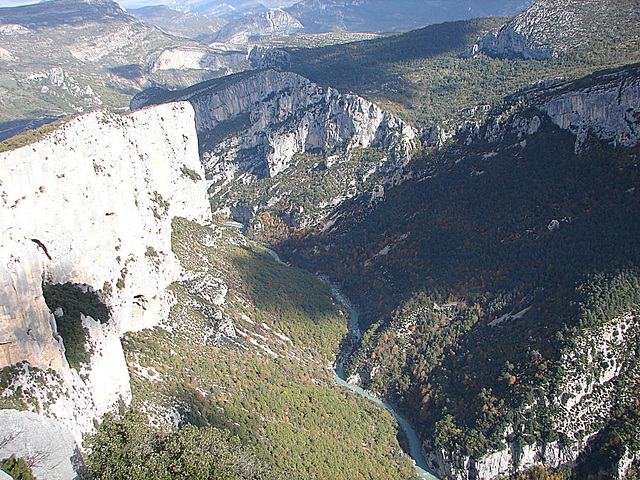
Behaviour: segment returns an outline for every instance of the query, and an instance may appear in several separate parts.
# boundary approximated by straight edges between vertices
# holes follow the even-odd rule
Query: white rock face
[[[4,48],[0,47],[0,60],[7,61],[15,60],[15,58],[9,51]]]
[[[76,478],[73,461],[81,461],[78,448],[70,431],[55,421],[30,412],[20,412],[16,410],[0,410],[0,458],[4,459],[13,455],[17,458],[22,458],[33,462],[32,470],[36,478],[51,480],[68,480]]]
[[[196,114],[196,125],[201,145],[201,155],[209,174],[216,180],[223,180],[231,177],[238,170],[250,171],[260,176],[274,176],[288,167],[294,155],[305,151],[322,150],[347,142],[350,148],[380,146],[387,148],[398,164],[408,160],[416,138],[416,132],[409,125],[357,95],[344,95],[331,88],[326,90],[295,73],[267,70],[238,76],[225,82],[207,84],[170,95],[162,100],[188,100],[194,107]],[[140,95],[132,101],[131,108],[138,108],[150,100]],[[228,125],[235,127],[229,133]]]
[[[589,134],[618,146],[631,147],[638,145],[640,141],[640,69],[634,68],[600,77],[595,84],[585,88],[571,89],[565,92],[561,90],[549,100],[542,104],[542,108],[556,124],[562,128],[570,131],[577,136],[575,148],[576,152],[580,152]]]
[[[493,479],[508,475],[513,472],[525,470],[537,465],[553,468],[572,464],[584,448],[589,437],[602,428],[618,398],[629,401],[629,394],[615,385],[624,371],[625,359],[637,344],[640,334],[640,319],[629,314],[612,320],[599,327],[585,329],[572,352],[562,357],[563,378],[558,382],[557,391],[549,393],[544,400],[546,408],[559,412],[553,416],[554,431],[564,434],[569,441],[565,446],[557,442],[526,445],[522,448],[515,444],[509,444],[507,449],[490,453],[479,459],[472,458],[436,447],[427,442],[423,446],[425,457],[439,477],[461,480],[482,479]],[[624,459],[620,468],[628,468],[628,459]]]
[[[205,182],[196,181],[205,175],[199,162],[193,108],[187,103],[173,103],[121,116],[98,111],[74,119],[41,141],[0,155],[0,368],[24,360],[41,369],[52,368],[61,375],[74,400],[87,396],[91,401],[91,411],[83,413],[84,419],[73,418],[73,412],[54,414],[78,435],[91,427],[91,418],[103,413],[119,398],[130,398],[129,378],[119,338],[125,332],[150,327],[167,318],[172,298],[165,287],[180,276],[180,266],[171,251],[171,219],[177,215],[201,221],[208,216]],[[49,312],[42,295],[42,281],[49,283],[74,282],[102,292],[111,312],[109,323],[101,324],[88,316],[83,322],[89,331],[94,353],[83,380],[67,366],[62,344],[55,330],[55,317]]]
[[[303,29],[303,25],[298,20],[282,9],[276,8],[267,11],[244,16],[223,26],[214,37],[216,42],[235,44],[247,44],[249,41],[293,34]]]
[[[526,88],[511,97],[513,101],[521,99],[543,112],[560,128],[567,130],[576,136],[575,152],[580,153],[583,149],[586,141],[591,136],[616,146],[635,147],[640,143],[640,68],[633,66],[597,74],[572,82],[567,82],[557,79],[539,83]],[[515,135],[519,140],[535,133],[541,128],[542,120],[537,116],[527,118],[506,113],[489,120],[483,131],[474,125],[467,125],[460,129],[474,131],[476,136],[481,135],[483,140],[492,143],[503,141],[507,135]]]
[[[224,69],[240,63],[246,59],[247,55],[247,51],[223,51],[217,52],[211,49],[179,47],[165,49],[161,52],[156,60],[150,65],[149,69],[151,73],[162,70],[186,70],[190,69],[197,70],[205,69],[210,70],[215,70]]]

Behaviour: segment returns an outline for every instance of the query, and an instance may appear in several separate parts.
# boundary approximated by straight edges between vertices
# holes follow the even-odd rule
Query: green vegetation
[[[14,479],[17,480],[36,480],[30,467],[25,459],[21,458],[15,458],[15,456],[11,456],[1,462],[0,468]]]
[[[234,182],[224,185],[222,181],[212,184],[210,191],[220,188],[216,195],[211,196],[212,211],[216,211],[226,205],[237,204],[256,209],[257,217],[253,221],[254,226],[260,224],[262,228],[253,228],[249,233],[260,240],[270,243],[287,238],[294,233],[296,228],[310,224],[322,229],[322,222],[337,206],[344,199],[372,189],[381,180],[383,173],[391,168],[392,162],[381,148],[359,148],[348,151],[343,145],[323,152],[297,154],[293,159],[285,174],[273,177],[253,178],[251,182],[245,184],[240,178]]]
[[[198,428],[188,424],[176,429],[163,432],[149,425],[149,419],[143,414],[135,410],[128,410],[122,418],[108,413],[103,419],[96,433],[88,439],[87,446],[91,452],[86,459],[88,479],[95,480],[166,480],[173,479],[196,480],[232,480],[237,479],[274,480],[280,477],[259,464],[250,453],[243,449],[237,440],[224,431],[208,427]]]
[[[640,59],[636,30],[614,29],[555,59],[540,61],[460,56],[485,33],[497,27],[503,19],[481,19],[431,26],[414,32],[356,43],[312,49],[290,49],[292,70],[318,83],[365,96],[421,127],[437,123],[453,129],[465,118],[478,123],[440,149],[425,148],[415,154],[411,166],[415,177],[385,192],[385,200],[372,201],[369,194],[380,180],[379,174],[368,174],[386,152],[368,149],[351,156],[342,150],[299,155],[288,169],[273,178],[245,175],[228,185],[212,185],[214,211],[230,205],[257,209],[247,234],[271,245],[287,260],[312,272],[323,272],[342,285],[347,295],[362,307],[363,342],[345,365],[350,372],[376,372],[366,386],[394,402],[412,418],[423,438],[432,439],[435,445],[477,458],[510,442],[522,445],[551,441],[573,442],[602,428],[603,418],[593,420],[571,438],[556,428],[561,408],[554,405],[564,375],[562,357],[578,350],[577,343],[616,317],[637,310],[640,286],[639,178],[635,159],[640,150],[615,148],[591,139],[583,156],[574,154],[575,137],[552,124],[539,110],[523,101],[515,106],[503,97],[532,83],[557,77],[578,78],[597,70],[629,64]],[[498,117],[508,126],[541,120],[540,130],[525,140],[513,130],[497,143],[484,142],[486,116]],[[588,360],[584,354],[577,354],[575,375],[597,375],[612,359]],[[620,381],[619,397],[639,395],[635,383]],[[637,374],[638,363],[624,356],[623,379]],[[536,475],[565,476],[565,472],[532,472]]]
[[[640,402],[636,399],[631,404],[616,406],[609,420],[605,426],[594,438],[589,441],[589,446],[578,460],[578,465],[574,470],[575,478],[585,478],[592,472],[602,472],[605,478],[617,478],[617,465],[627,455],[633,456],[633,452],[640,452]],[[637,478],[637,469],[634,468],[625,478],[630,479]]]
[[[163,424],[165,416],[176,411],[187,424],[206,428],[213,427],[239,439],[243,450],[250,450],[271,469],[288,478],[348,479],[356,478],[405,480],[414,476],[413,468],[397,442],[398,432],[390,415],[335,383],[330,365],[337,356],[339,346],[346,333],[346,312],[333,301],[328,286],[302,270],[278,264],[267,254],[243,238],[235,228],[218,225],[209,229],[177,217],[173,222],[172,249],[191,276],[191,280],[175,283],[171,288],[177,300],[171,311],[167,326],[128,334],[122,339],[127,362],[130,367],[134,404],[151,413],[154,423]],[[217,292],[226,292],[224,306],[216,299]]]
[[[65,355],[71,367],[76,368],[88,363],[90,359],[90,351],[86,345],[87,331],[82,324],[82,314],[102,323],[106,323],[109,318],[109,311],[102,301],[97,293],[84,286],[68,282],[63,284],[42,284],[43,294],[49,310],[54,313],[60,308],[63,314],[56,317],[57,333],[63,338],[65,349]]]
[[[160,193],[154,190],[151,200],[153,204],[151,208],[153,215],[156,219],[160,219],[167,215],[170,206],[170,202],[164,199]]]
[[[0,109],[0,123],[51,116],[67,115],[71,112],[86,111],[100,106],[121,111],[128,108],[131,97],[140,91],[140,82],[175,87],[191,85],[222,72],[207,70],[160,70],[151,68],[161,51],[171,48],[208,49],[203,43],[169,35],[155,28],[126,15],[117,18],[95,14],[103,7],[88,6],[78,3],[74,18],[85,18],[81,25],[71,26],[58,23],[57,19],[71,12],[61,13],[59,5],[35,6],[31,10],[47,8],[58,11],[50,15],[37,14],[45,19],[46,27],[32,27],[30,35],[14,35],[3,37],[3,48],[19,61],[4,61],[0,87],[0,95],[3,99]],[[131,40],[114,51],[108,40],[123,35]]]
[[[468,59],[459,57],[485,34],[498,28],[506,19],[493,17],[433,25],[403,34],[343,45],[337,45],[313,49],[291,49],[291,70],[324,86],[331,86],[343,92],[352,92],[365,97],[418,126],[426,126],[460,120],[469,116],[469,109],[484,104],[500,106],[505,96],[532,83],[558,77],[579,78],[596,70],[640,61],[639,41],[634,29],[597,25],[599,33],[579,48],[557,58],[543,61],[511,59],[494,59],[481,55]],[[610,11],[618,10],[615,5]]]
[[[309,229],[281,243],[278,248],[287,259],[310,270],[329,273],[363,309],[362,324],[366,331],[360,346],[346,366],[352,371],[378,371],[367,386],[394,401],[418,423],[423,437],[433,439],[435,444],[478,457],[503,445],[506,426],[515,426],[511,440],[526,443],[559,439],[553,421],[558,412],[544,405],[544,398],[553,397],[562,354],[575,348],[575,339],[621,314],[636,311],[640,282],[639,201],[640,179],[634,159],[639,149],[617,149],[592,141],[586,154],[577,157],[573,151],[575,138],[546,120],[536,134],[520,145],[516,136],[504,140],[511,147],[502,149],[477,140],[465,146],[464,139],[414,160],[430,176],[409,181],[387,192],[387,200],[371,207],[366,197],[344,203],[339,221],[329,233]],[[620,395],[637,395],[632,384],[620,386]],[[517,118],[532,118],[537,112],[522,107]],[[630,373],[638,368],[630,358],[625,367]],[[557,228],[548,228],[557,219]]]
[[[0,152],[9,151],[34,143],[42,139],[52,132],[56,130],[69,121],[72,118],[66,117],[55,121],[41,126],[41,127],[21,133],[10,138],[0,143]]]
[[[4,393],[0,398],[0,409],[15,409],[21,411],[29,411],[40,413],[44,411],[57,401],[59,397],[66,394],[61,376],[51,369],[43,370],[32,366],[26,360],[0,369],[0,391]],[[46,388],[46,395],[42,394]]]
[[[570,469],[557,469],[559,470],[548,469],[543,466],[538,466],[524,472],[505,477],[504,480],[568,480],[572,478],[572,473]]]
[[[202,177],[196,172],[192,169],[188,168],[185,164],[181,167],[181,171],[182,175],[190,179],[195,182],[196,181],[202,180]]]

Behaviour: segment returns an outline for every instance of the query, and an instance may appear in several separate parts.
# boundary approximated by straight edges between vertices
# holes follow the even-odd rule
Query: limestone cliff
[[[294,155],[301,152],[328,149],[344,142],[351,147],[385,146],[400,164],[407,160],[416,139],[416,132],[407,124],[363,98],[350,94],[342,94],[331,88],[325,89],[294,73],[266,70],[245,73],[220,81],[207,82],[178,92],[147,91],[135,97],[131,103],[132,110],[148,104],[168,101],[189,100],[195,109],[201,156],[209,177],[215,180],[230,179],[236,171],[248,171],[260,176],[274,176],[288,167]]]
[[[216,50],[209,48],[187,47],[176,47],[162,50],[152,62],[148,65],[147,69],[149,73],[153,73],[163,70],[199,70],[203,69],[215,71],[216,70],[225,70],[246,60],[248,52],[236,49]]]
[[[303,28],[301,23],[284,10],[278,8],[243,16],[223,26],[212,38],[214,42],[237,44],[246,44],[251,41],[255,41],[280,36],[291,35],[300,32]]]
[[[640,143],[640,67],[636,64],[617,69],[602,71],[578,80],[569,82],[559,79],[540,82],[524,89],[506,99],[515,108],[521,104],[526,104],[534,107],[558,126],[576,136],[575,152],[580,154],[590,136],[615,146],[634,147]],[[515,134],[519,140],[536,132],[541,124],[540,117],[525,118],[519,115],[511,115],[507,113],[489,119],[481,129],[478,125],[466,125],[460,129],[459,133],[470,131],[490,143],[503,142],[507,136]]]
[[[73,437],[69,430],[55,421],[31,412],[22,412],[10,409],[0,410],[0,429],[3,433],[0,437],[0,458],[7,458],[14,454],[17,458],[25,458],[31,465],[35,478],[51,480],[65,480],[77,478],[75,467],[82,463],[81,457]]]
[[[618,146],[629,147],[636,146],[640,141],[640,67],[635,67],[594,75],[590,81],[576,82],[549,91],[550,99],[541,98],[541,108],[559,127],[571,131],[576,137],[575,152],[579,152],[590,134],[600,139]]]
[[[93,419],[107,410],[120,398],[126,401],[130,398],[129,377],[119,338],[124,332],[156,325],[167,316],[172,299],[165,287],[180,276],[180,267],[171,250],[171,218],[178,215],[202,221],[207,215],[205,184],[199,180],[204,173],[198,159],[193,109],[187,102],[149,108],[123,117],[100,110],[75,118],[39,142],[0,155],[0,220],[2,241],[0,245],[0,366],[9,368],[11,383],[2,398],[11,398],[11,389],[34,390],[34,403],[48,415],[72,430],[76,438],[92,428]],[[68,282],[97,293],[110,310],[109,321],[102,323],[88,316],[82,316],[92,354],[89,364],[71,369],[65,357],[64,341],[56,328],[64,311],[50,312],[43,297],[43,284],[53,285]],[[39,383],[50,384],[52,395],[48,397],[33,387]]]

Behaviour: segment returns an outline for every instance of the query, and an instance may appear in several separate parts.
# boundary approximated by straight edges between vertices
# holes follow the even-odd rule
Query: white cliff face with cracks
[[[268,70],[238,75],[231,79],[202,84],[180,92],[164,93],[155,98],[142,94],[133,99],[131,107],[137,108],[150,102],[184,100],[191,102],[196,112],[196,126],[199,136],[201,157],[213,181],[230,179],[237,170],[249,171],[260,176],[274,176],[288,167],[294,155],[301,152],[328,149],[345,142],[352,148],[359,147],[384,146],[400,164],[409,158],[416,136],[413,128],[365,99],[351,94],[344,95],[331,88],[325,89],[294,73]]]
[[[36,478],[51,480],[65,480],[77,478],[73,468],[81,462],[81,457],[73,437],[69,430],[52,420],[33,413],[8,409],[9,410],[0,410],[0,458],[7,458],[14,454],[17,458],[27,458],[32,465],[32,470]]]
[[[180,266],[171,250],[171,219],[177,215],[201,221],[208,216],[203,169],[199,163],[193,109],[187,102],[152,107],[123,117],[99,110],[72,120],[41,141],[0,155],[0,368],[24,360],[41,371],[51,368],[74,398],[65,407],[51,408],[48,413],[70,428],[77,437],[92,427],[91,419],[103,413],[119,398],[130,399],[129,377],[119,338],[124,332],[153,326],[167,318],[172,298],[165,288],[180,276]],[[42,294],[42,281],[53,284],[71,282],[99,291],[110,310],[110,320],[103,324],[89,317],[84,318],[93,352],[90,364],[79,373],[69,367],[63,353],[63,343],[56,332],[56,318],[48,309]],[[82,419],[72,409],[75,399],[80,406]]]
[[[576,136],[575,150],[578,154],[582,152],[590,136],[615,146],[634,147],[640,144],[640,67],[633,66],[597,73],[584,79],[568,82],[558,79],[539,83],[526,88],[510,97],[510,101],[515,104],[521,100],[546,114],[552,122]],[[483,139],[490,143],[502,142],[507,134],[516,134],[519,141],[529,135],[536,133],[541,125],[541,119],[537,116],[530,118],[524,118],[518,115],[512,116],[505,114],[489,120],[481,134]],[[467,130],[478,135],[481,129],[476,125],[467,126],[459,131]]]
[[[210,48],[182,47],[177,47],[164,49],[148,68],[151,73],[163,70],[187,70],[192,69],[197,70],[201,69],[214,70],[227,69],[244,61],[247,57],[247,52],[240,50],[223,50],[217,51]]]
[[[572,132],[576,137],[575,151],[579,153],[590,134],[617,146],[630,147],[637,145],[640,141],[640,67],[601,76],[595,84],[583,88],[575,87],[560,91],[542,104],[542,108],[557,125]]]

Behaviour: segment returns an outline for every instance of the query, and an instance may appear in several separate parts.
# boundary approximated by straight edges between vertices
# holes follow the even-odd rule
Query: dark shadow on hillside
[[[0,123],[0,142],[1,142],[26,131],[36,129],[42,126],[53,122],[62,117],[47,115],[42,117],[9,121]]]
[[[497,27],[504,22],[504,18],[494,17],[443,23],[398,35],[349,44],[337,45],[313,49],[301,49],[291,51],[291,70],[322,85],[328,85],[347,91],[355,85],[361,90],[367,86],[375,86],[391,79],[397,79],[401,62],[432,58],[441,55],[458,56],[475,43],[484,33]]]
[[[130,64],[111,68],[109,70],[113,73],[123,78],[133,80],[142,77],[143,74],[141,66],[137,64]]]
[[[256,308],[268,312],[277,312],[282,320],[299,324],[311,322],[316,325],[329,321],[336,314],[336,309],[331,300],[331,295],[329,287],[320,283],[314,276],[297,268],[288,267],[276,263],[266,253],[260,254],[244,248],[238,255],[233,256],[231,260],[242,276],[242,282],[244,291],[251,299]]]

